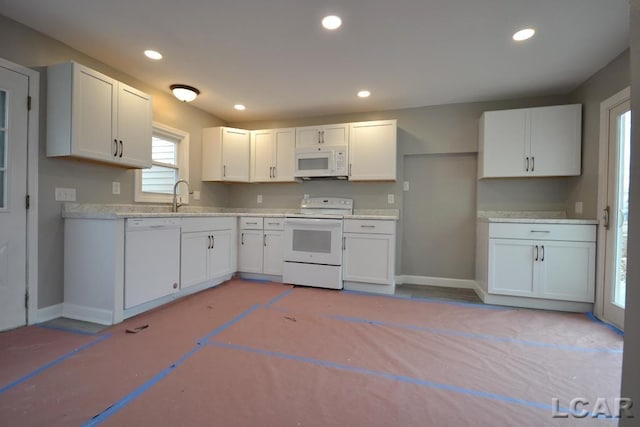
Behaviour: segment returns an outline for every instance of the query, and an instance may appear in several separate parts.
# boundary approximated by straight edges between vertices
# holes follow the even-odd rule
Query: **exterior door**
[[[27,101],[29,94],[29,80],[27,76],[0,66],[0,330],[6,330],[27,324],[25,297],[27,290],[27,236],[27,232],[25,199],[27,192],[27,164],[28,118]]]
[[[606,187],[605,194],[601,196],[605,200],[602,228],[604,236],[600,243],[604,245],[603,288],[604,293],[602,311],[603,319],[624,328],[624,312],[626,301],[627,234],[628,230],[628,204],[630,161],[630,142],[631,120],[630,102],[627,98],[608,109],[608,131],[606,177]]]

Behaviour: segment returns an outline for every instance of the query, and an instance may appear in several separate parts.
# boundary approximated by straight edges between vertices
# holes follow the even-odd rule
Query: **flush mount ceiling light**
[[[144,53],[149,59],[155,60],[159,60],[163,58],[162,54],[154,50],[145,50]]]
[[[337,16],[333,15],[325,16],[322,20],[322,25],[325,29],[330,30],[334,30],[340,27],[342,23],[341,18]]]
[[[370,96],[371,95],[370,91],[366,90],[362,90],[357,93],[358,98],[359,97],[362,98],[366,98]]]
[[[236,104],[234,105],[234,109],[235,109],[239,111],[244,111],[246,109],[245,105],[241,104]]]
[[[186,102],[191,102],[200,94],[199,90],[191,86],[180,84],[172,84],[170,88],[175,97],[181,101]]]
[[[513,34],[512,38],[516,41],[522,41],[526,40],[530,38],[535,34],[535,30],[532,28],[528,28],[520,30]]]

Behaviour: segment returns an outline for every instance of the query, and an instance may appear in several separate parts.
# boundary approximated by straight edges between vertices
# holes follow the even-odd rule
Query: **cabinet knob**
[[[173,289],[177,289],[178,288],[178,284],[177,283],[173,283]]]

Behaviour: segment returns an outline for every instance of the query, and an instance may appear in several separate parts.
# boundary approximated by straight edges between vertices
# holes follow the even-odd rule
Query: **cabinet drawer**
[[[533,223],[491,223],[489,226],[489,238],[514,239],[547,240],[578,241],[595,242],[596,238],[596,225],[574,224],[555,224]]]
[[[182,218],[182,232],[196,232],[203,231],[222,230],[235,229],[237,222],[236,217],[196,217],[194,218]]]
[[[348,219],[344,221],[344,232],[378,234],[395,234],[395,221],[375,220],[352,220]]]
[[[276,218],[266,217],[268,218],[264,218],[263,224],[265,230],[284,230],[284,218]]]
[[[263,229],[263,218],[261,217],[240,217],[240,229],[259,229],[257,230]]]

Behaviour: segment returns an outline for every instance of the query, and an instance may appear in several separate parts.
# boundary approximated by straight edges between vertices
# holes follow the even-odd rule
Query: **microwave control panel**
[[[346,156],[346,152],[344,151],[336,151],[335,154],[335,165],[336,173],[344,173],[346,174],[347,167],[346,163],[347,161]]]

